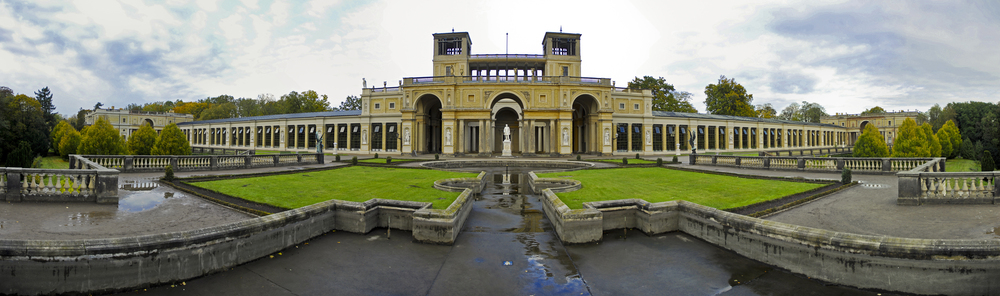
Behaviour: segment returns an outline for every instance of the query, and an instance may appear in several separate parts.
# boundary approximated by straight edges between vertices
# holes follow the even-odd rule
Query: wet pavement
[[[508,185],[501,171],[488,176],[493,182],[474,201],[473,208],[455,244],[451,246],[415,244],[409,231],[378,229],[364,235],[334,231],[230,270],[181,283],[169,284],[122,294],[175,295],[317,295],[322,294],[363,295],[876,295],[876,293],[828,285],[750,260],[682,233],[648,236],[638,231],[608,231],[601,243],[565,246],[560,242],[542,211],[541,202],[538,196],[520,187],[522,171],[511,169]]]

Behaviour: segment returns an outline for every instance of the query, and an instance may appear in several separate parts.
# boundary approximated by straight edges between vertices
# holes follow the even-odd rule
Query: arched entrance
[[[597,100],[591,95],[582,95],[573,100],[572,129],[572,149],[573,153],[585,153],[598,150],[595,143],[594,139],[596,139],[595,133],[599,130],[596,123],[597,113],[599,106]]]
[[[416,140],[414,150],[418,153],[441,153],[442,141],[442,114],[441,110],[442,106],[440,99],[436,96],[428,94],[422,96],[417,100],[415,105],[416,117],[417,134],[419,138]]]
[[[494,139],[494,152],[499,153],[503,151],[503,139],[504,133],[503,131],[505,126],[510,128],[511,140],[511,149],[512,153],[521,153],[519,134],[520,136],[519,115],[512,107],[504,107],[494,114],[494,120],[495,124]]]
[[[145,124],[147,124],[151,127],[155,126],[154,125],[153,121],[151,119],[147,118],[144,120]]]

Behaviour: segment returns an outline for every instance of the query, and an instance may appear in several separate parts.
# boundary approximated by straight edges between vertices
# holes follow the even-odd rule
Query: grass
[[[475,177],[475,173],[461,173],[431,170],[353,166],[346,168],[312,172],[192,183],[192,185],[252,201],[288,209],[292,209],[334,199],[347,201],[362,202],[375,198],[402,200],[432,203],[434,209],[444,209],[458,197],[459,193],[443,191],[433,188],[434,181],[448,178]]]
[[[977,172],[981,171],[981,167],[979,162],[974,160],[966,159],[947,159],[945,166],[946,172]]]
[[[41,157],[39,168],[46,169],[69,169],[69,162],[63,159],[59,156],[48,156],[44,157]]]
[[[648,160],[642,159],[628,158],[628,164],[656,164],[656,160]],[[614,163],[621,164],[623,160],[619,159],[596,159],[598,160],[593,160],[591,161],[596,161]],[[672,160],[671,159],[665,159],[664,162],[668,162]]]
[[[622,168],[621,169],[589,170],[539,174],[539,177],[575,179],[581,181],[583,186],[580,190],[558,194],[559,198],[572,209],[582,209],[585,202],[638,198],[652,203],[675,200],[684,200],[719,209],[730,209],[775,199],[825,186],[821,184],[743,178],[657,168]]]
[[[359,159],[358,162],[361,163],[370,163],[383,164],[387,163],[385,158],[372,158],[370,159]],[[403,162],[422,161],[424,160],[410,159],[399,159],[393,158],[391,163]],[[342,162],[350,162],[350,158],[346,159],[342,157]]]

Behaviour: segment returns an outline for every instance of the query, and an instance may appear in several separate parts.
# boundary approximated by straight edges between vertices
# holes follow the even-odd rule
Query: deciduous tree
[[[888,157],[890,154],[889,150],[882,135],[874,125],[868,124],[864,129],[862,134],[855,143],[853,154],[854,157]]]
[[[191,148],[184,134],[175,123],[171,123],[162,130],[152,150],[152,155],[191,155]]]
[[[927,146],[928,140],[923,130],[917,126],[915,121],[907,117],[899,128],[891,156],[894,157],[929,157],[931,154]]]
[[[921,128],[927,141],[926,146],[927,144],[928,153],[927,157],[942,157],[942,147],[939,139],[934,133],[930,124],[928,123],[924,123]]]
[[[651,90],[653,95],[652,102],[652,110],[657,111],[683,112],[690,113],[697,113],[697,110],[693,107],[689,101],[690,97],[690,93],[676,91],[673,85],[666,83],[664,77],[655,78],[651,76],[645,76],[641,78],[637,77],[632,81],[628,83],[628,88],[633,89],[647,89]]]
[[[58,123],[55,127],[50,134],[50,142],[54,150],[57,154],[61,154],[59,151],[59,146],[62,139],[66,132],[70,131],[68,130],[76,131],[68,121],[63,120]]]
[[[74,129],[70,129],[65,131],[59,143],[59,154],[64,158],[71,154],[77,154],[77,150],[82,139],[82,134]]]
[[[755,107],[755,112],[758,118],[777,118],[777,112],[769,102],[764,104],[760,104]]]
[[[705,102],[708,112],[712,114],[727,115],[747,117],[756,117],[752,102],[753,98],[752,94],[748,94],[743,86],[735,82],[735,79],[728,79],[724,76],[720,76],[717,84],[711,84],[705,87],[706,98]]]
[[[947,120],[937,132],[938,136],[942,143],[942,154],[947,154],[945,157],[953,158],[960,156],[960,150],[963,143],[963,138],[958,128],[952,120]],[[950,143],[946,145],[950,148],[946,153],[944,147],[946,141]]]
[[[886,109],[885,111],[882,107],[876,106],[861,112],[861,115],[878,114],[882,114],[886,113]]]

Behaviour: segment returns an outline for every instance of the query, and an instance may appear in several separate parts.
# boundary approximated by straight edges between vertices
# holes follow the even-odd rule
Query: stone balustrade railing
[[[832,171],[840,171],[845,168],[850,168],[853,172],[866,173],[886,174],[897,172],[908,171],[926,164],[935,159],[931,158],[850,158],[828,157],[779,157],[757,156],[739,156],[701,154],[703,155],[690,155],[690,164],[704,165],[729,166],[735,167],[780,170]],[[940,166],[940,170],[944,171],[944,162],[933,162]]]
[[[1000,171],[984,172],[944,172],[944,158],[938,158],[931,162],[916,166],[907,171],[898,173],[898,192],[897,205],[942,204],[1000,204],[1000,193],[997,189],[996,184]]]
[[[227,155],[155,156],[121,155],[74,155],[70,159],[70,168],[74,169],[79,167],[98,166],[102,168],[113,169],[124,173],[137,172],[163,172],[168,165],[173,167],[175,171],[226,170],[312,164],[321,164],[325,162],[325,156],[320,153],[305,153],[300,154],[248,155]]]
[[[853,152],[853,147],[833,147],[831,148],[809,148],[799,149],[777,150],[763,151],[759,152],[759,156],[780,156],[784,155],[788,156],[792,156],[796,155],[801,156],[810,156],[815,155],[844,154]]]
[[[76,168],[66,169],[41,169],[0,167],[0,200],[11,202],[32,201],[90,201],[100,203],[118,203],[118,171],[105,168],[93,162],[85,160],[76,160],[79,164]],[[71,161],[75,160],[71,156]]]

